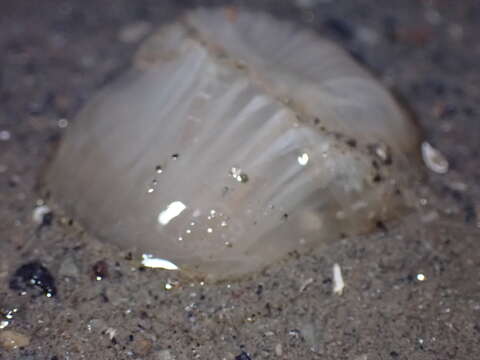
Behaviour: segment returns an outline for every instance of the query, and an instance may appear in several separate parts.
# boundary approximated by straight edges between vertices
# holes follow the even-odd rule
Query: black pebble
[[[324,22],[324,26],[341,37],[344,40],[350,40],[352,39],[354,35],[354,31],[351,26],[351,25],[344,21],[338,18],[329,18]]]
[[[466,223],[470,223],[474,222],[477,218],[476,210],[473,204],[469,203],[467,203],[464,208],[465,214],[465,221]]]
[[[53,212],[49,212],[43,215],[42,220],[41,226],[48,226],[52,225],[53,219],[54,217]]]
[[[252,360],[247,353],[243,352],[241,354],[235,357],[235,360]]]
[[[23,292],[33,288],[41,290],[42,294],[51,297],[55,296],[57,292],[55,285],[55,281],[49,270],[36,260],[19,267],[12,276],[9,283],[10,289]]]
[[[109,267],[108,263],[104,260],[98,260],[92,267],[92,272],[91,276],[92,280],[101,280],[105,278],[109,277]]]

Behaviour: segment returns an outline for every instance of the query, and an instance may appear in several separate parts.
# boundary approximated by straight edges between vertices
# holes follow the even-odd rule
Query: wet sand
[[[480,30],[480,3],[473,1],[424,1],[412,0],[379,2],[371,0],[351,1],[306,0],[290,1],[244,1],[239,3],[299,22],[342,44],[401,98],[416,116],[428,140],[448,158],[450,168],[447,174],[436,174],[426,169],[427,178],[413,190],[418,196],[419,209],[398,223],[387,224],[372,236],[343,239],[321,247],[308,256],[291,257],[245,280],[212,285],[190,280],[178,273],[143,268],[129,253],[99,242],[35,189],[42,171],[75,114],[94,92],[123,72],[142,37],[166,21],[172,21],[185,9],[194,5],[226,4],[220,1],[118,1],[98,0],[68,1],[46,0],[35,6],[29,0],[6,1],[0,5],[0,354],[1,360],[132,359],[158,360],[179,359],[337,359],[360,360],[393,359],[475,359],[480,351],[480,170],[478,140],[480,133],[480,85],[478,34]],[[53,218],[43,218],[43,224],[36,223],[31,216],[43,200],[53,209]],[[333,291],[333,264],[340,264],[345,285],[342,295]],[[33,288],[25,285],[34,273],[39,279]]]

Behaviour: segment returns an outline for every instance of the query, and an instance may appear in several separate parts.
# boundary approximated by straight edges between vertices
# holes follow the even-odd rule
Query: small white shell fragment
[[[342,295],[345,286],[340,265],[336,262],[333,266],[333,292],[338,295]]]
[[[309,278],[305,280],[301,285],[299,291],[301,292],[305,291],[308,286],[314,282],[314,279],[313,278]]]
[[[176,360],[176,357],[169,351],[171,350],[161,350],[156,353],[155,354],[155,360]]]
[[[444,174],[448,172],[449,168],[449,164],[446,158],[436,149],[429,143],[425,141],[422,143],[421,148],[422,155],[425,165],[432,171],[439,174]]]
[[[7,130],[1,130],[0,133],[0,141],[6,141],[10,140],[11,136],[11,133]]]
[[[110,327],[105,330],[105,334],[108,335],[109,339],[112,340],[116,336],[118,332],[115,328]]]
[[[279,357],[283,355],[283,350],[282,345],[281,343],[277,343],[275,347],[275,355]]]
[[[177,270],[180,268],[172,262],[168,260],[160,258],[153,257],[153,255],[149,254],[143,254],[142,257],[142,265],[149,268],[156,268],[168,270]]]
[[[143,259],[145,266],[182,270],[189,274],[211,280],[234,278],[260,270],[294,251],[306,253],[330,239],[367,233],[376,229],[376,222],[400,217],[409,207],[407,195],[410,175],[418,173],[412,164],[419,163],[420,137],[416,126],[387,90],[365,69],[355,62],[344,50],[313,32],[267,14],[239,9],[201,8],[186,13],[177,21],[162,27],[141,44],[130,69],[92,99],[66,129],[64,140],[46,174],[46,183],[53,199],[97,237],[125,248],[134,248],[141,254],[151,254]]]
[[[37,224],[42,224],[43,220],[45,215],[50,213],[51,212],[50,208],[46,205],[39,205],[41,206],[36,206],[33,211],[32,218],[33,222]]]

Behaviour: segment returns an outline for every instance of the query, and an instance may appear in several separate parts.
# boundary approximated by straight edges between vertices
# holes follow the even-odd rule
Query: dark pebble
[[[354,32],[350,24],[340,19],[336,18],[329,18],[324,22],[324,26],[331,31],[342,38],[344,40],[350,40],[354,37]]]
[[[385,37],[389,42],[393,43],[397,42],[398,38],[397,33],[397,20],[394,18],[389,16],[385,18],[383,22],[384,26],[384,31]]]
[[[23,265],[17,269],[11,278],[9,285],[10,289],[23,292],[26,292],[30,289],[34,289],[41,290],[42,294],[51,297],[56,295],[57,291],[55,285],[55,281],[49,270],[38,261],[34,261]]]
[[[235,357],[235,360],[252,360],[247,353],[243,352],[241,354]]]
[[[104,260],[100,260],[95,263],[92,267],[92,280],[101,280],[107,277],[108,277],[109,273],[108,265],[106,261]]]
[[[28,110],[31,115],[39,115],[45,112],[48,108],[52,106],[54,95],[50,92],[45,92],[47,93],[41,95],[36,99],[29,104],[28,105]]]
[[[51,211],[47,213],[42,217],[42,221],[41,226],[50,226],[52,224],[54,216],[53,211],[52,213]]]
[[[441,115],[441,118],[449,118],[454,116],[458,113],[458,109],[455,105],[447,104],[444,108]]]
[[[472,223],[476,221],[477,217],[476,210],[473,204],[469,203],[467,203],[464,208],[465,214],[465,222],[468,223]]]
[[[468,106],[463,109],[464,114],[469,117],[474,116],[476,113],[474,109],[472,107]]]

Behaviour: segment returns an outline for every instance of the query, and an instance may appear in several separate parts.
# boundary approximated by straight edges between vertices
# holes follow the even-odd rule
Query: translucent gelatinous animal
[[[326,240],[369,231],[377,224],[401,213],[406,201],[401,192],[412,159],[416,159],[419,141],[417,128],[385,89],[339,47],[309,31],[267,15],[240,10],[233,12],[222,9],[199,9],[186,14],[180,21],[162,28],[143,43],[135,57],[131,70],[95,97],[75,119],[46,174],[47,184],[55,199],[94,234],[105,240],[168,260],[182,269],[214,279],[234,277],[260,269],[292,251],[303,252]]]

